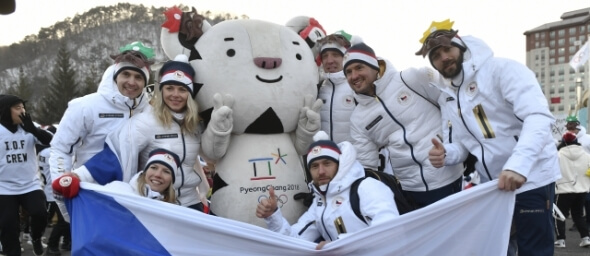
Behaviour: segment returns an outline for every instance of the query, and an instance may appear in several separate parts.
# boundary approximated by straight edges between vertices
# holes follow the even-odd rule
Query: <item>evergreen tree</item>
[[[26,101],[26,108],[27,112],[31,113],[34,121],[36,116],[35,113],[35,105],[33,99],[33,90],[32,85],[29,80],[24,71],[23,67],[19,67],[19,72],[18,83],[14,86],[7,89],[6,94],[10,94],[15,95]]]
[[[87,73],[87,75],[82,84],[80,90],[80,96],[82,96],[93,93],[97,91],[98,85],[100,82],[101,77],[98,71],[99,70],[96,63],[94,63],[93,65],[92,63],[92,67]]]
[[[70,57],[70,53],[67,49],[67,44],[62,43],[59,49],[55,66],[51,74],[52,78],[46,91],[41,100],[42,102],[42,106],[38,111],[43,114],[38,117],[39,122],[46,124],[58,123],[66,110],[69,101],[79,96],[78,83],[76,80],[76,72],[71,63]]]

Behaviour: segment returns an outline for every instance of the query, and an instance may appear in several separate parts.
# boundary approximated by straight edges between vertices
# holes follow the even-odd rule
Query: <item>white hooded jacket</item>
[[[579,130],[576,135],[578,141],[586,152],[590,154],[590,137],[586,132],[586,128],[580,125],[579,128]]]
[[[49,162],[52,179],[56,179],[67,172],[80,166],[97,153],[103,149],[105,138],[107,134],[128,120],[132,115],[143,112],[145,108],[149,106],[147,93],[143,93],[136,99],[131,99],[121,94],[114,79],[115,65],[111,65],[104,73],[97,92],[71,100],[60,122],[59,127],[51,142],[51,150]]]
[[[456,141],[479,159],[476,165],[482,182],[497,179],[502,170],[512,170],[526,177],[526,183],[516,192],[519,193],[547,185],[560,178],[557,150],[551,135],[551,127],[556,120],[549,111],[548,104],[533,73],[525,66],[512,60],[501,58],[494,58],[491,50],[482,40],[469,36],[461,37],[468,49],[464,54],[463,73],[454,79],[452,86],[448,80],[436,84],[441,87],[442,93],[438,101],[444,116],[448,118],[458,136]],[[456,148],[445,146],[447,158],[455,159]]]
[[[590,177],[586,176],[587,169],[590,168],[590,154],[586,153],[582,146],[573,144],[560,148],[558,153],[559,157],[559,164],[562,176],[562,178],[556,181],[556,187],[555,194],[576,193],[587,193],[590,189]]]
[[[460,178],[463,172],[462,161],[457,161],[452,165],[436,168],[432,166],[429,160],[429,151],[432,147],[431,139],[438,137],[446,142],[452,142],[452,135],[448,130],[443,131],[441,113],[436,103],[440,93],[439,89],[430,84],[438,79],[438,72],[428,67],[418,69],[412,68],[399,72],[395,70],[389,61],[385,61],[385,71],[381,78],[377,79],[374,83],[376,96],[355,94],[358,104],[351,117],[351,126],[352,142],[358,153],[358,159],[364,167],[376,170],[379,165],[379,149],[383,147],[387,148],[393,172],[400,182],[405,191],[428,191],[448,185]],[[461,154],[464,160],[467,155],[467,151],[463,150]]]
[[[365,176],[364,169],[356,159],[356,152],[350,143],[345,141],[338,145],[342,153],[339,160],[338,172],[328,185],[325,195],[319,192],[315,186],[311,185],[315,197],[310,207],[298,220],[292,227],[282,215],[280,209],[272,215],[264,219],[269,229],[282,234],[300,238],[310,241],[314,241],[320,236],[327,241],[334,241],[345,233],[351,233],[356,232],[368,226],[377,225],[396,218],[399,214],[390,189],[383,183],[371,178],[367,178],[361,182],[358,188],[360,210],[368,224],[360,220],[354,213],[349,202],[350,187],[354,181]]]
[[[350,129],[350,117],[356,105],[354,98],[354,92],[350,87],[342,70],[335,73],[329,73],[325,74],[325,79],[322,85],[319,89],[318,98],[322,99],[323,104],[320,111],[321,121],[321,130],[325,131],[329,136],[330,140],[338,143],[351,140]]]

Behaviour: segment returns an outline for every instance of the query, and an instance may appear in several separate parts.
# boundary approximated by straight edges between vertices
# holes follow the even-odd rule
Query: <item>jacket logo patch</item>
[[[124,118],[124,114],[122,113],[99,113],[99,118]]]
[[[354,97],[350,95],[346,95],[345,97],[344,95],[343,101],[343,105],[346,107],[353,107],[355,106],[355,102]]]
[[[466,94],[471,97],[472,97],[477,94],[478,89],[477,84],[476,82],[471,82],[466,88]]]
[[[174,133],[176,134],[159,134],[155,135],[155,139],[163,139],[178,138],[178,134]]]
[[[446,100],[446,102],[452,101],[456,100],[452,97],[447,97]]]
[[[366,130],[369,130],[384,118],[380,115],[379,116],[369,123],[370,124],[365,127]]]
[[[336,208],[340,206],[341,206],[344,201],[344,198],[340,196],[337,196],[337,197],[333,199],[332,204],[333,207]]]
[[[404,91],[400,93],[397,98],[399,104],[405,106],[407,106],[410,102],[411,96],[406,92]]]

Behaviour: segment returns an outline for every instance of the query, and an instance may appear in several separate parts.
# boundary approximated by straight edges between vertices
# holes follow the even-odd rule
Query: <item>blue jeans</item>
[[[515,225],[519,256],[550,256],[554,255],[554,220],[552,214],[555,192],[555,182],[548,185],[517,194],[513,218],[513,225]]]

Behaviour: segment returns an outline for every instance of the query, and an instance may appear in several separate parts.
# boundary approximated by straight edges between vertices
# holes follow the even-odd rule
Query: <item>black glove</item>
[[[25,131],[30,133],[35,134],[37,133],[37,128],[34,124],[32,120],[30,115],[27,113],[21,113],[20,116],[19,116],[22,122],[22,126]]]
[[[44,130],[37,128],[34,124],[32,120],[30,115],[27,113],[21,113],[21,115],[19,116],[22,121],[22,126],[25,131],[30,133],[34,135],[41,143],[45,145],[49,145],[52,139],[53,135],[50,133]]]
[[[312,204],[314,196],[313,192],[302,192],[294,195],[294,198],[295,200],[299,200],[303,199],[303,202],[304,206],[308,207]]]

